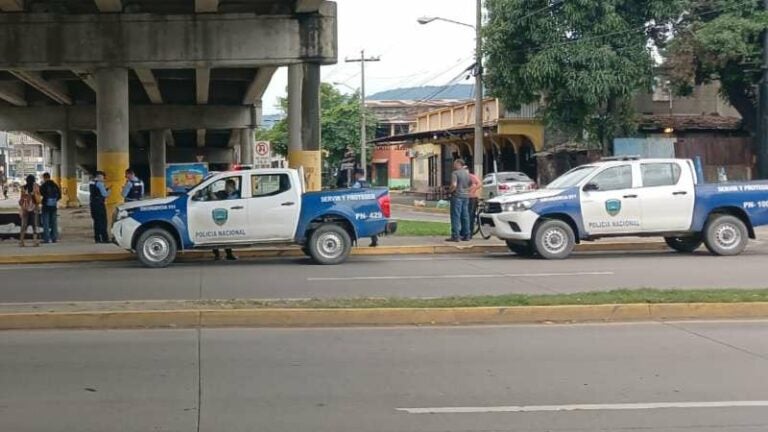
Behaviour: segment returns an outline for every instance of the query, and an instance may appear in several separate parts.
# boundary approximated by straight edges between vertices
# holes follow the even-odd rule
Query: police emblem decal
[[[212,210],[212,219],[216,225],[221,226],[227,222],[228,218],[228,210],[221,208],[217,208]]]
[[[610,199],[605,202],[605,208],[607,213],[611,216],[615,216],[619,214],[621,209],[621,201],[617,199]]]

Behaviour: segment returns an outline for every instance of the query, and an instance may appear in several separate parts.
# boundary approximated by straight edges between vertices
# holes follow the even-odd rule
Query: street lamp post
[[[483,74],[482,59],[482,0],[476,0],[476,23],[474,26],[469,24],[449,19],[438,17],[422,17],[417,19],[418,24],[426,24],[436,21],[442,21],[471,28],[475,31],[475,66],[474,70],[475,84],[475,112],[474,135],[474,173],[479,176],[483,177],[484,157],[483,132],[483,93],[482,78]]]

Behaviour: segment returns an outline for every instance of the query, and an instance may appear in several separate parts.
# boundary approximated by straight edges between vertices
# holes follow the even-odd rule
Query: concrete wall
[[[687,114],[691,115],[706,114],[708,115],[713,114],[724,116],[741,117],[738,112],[718,95],[720,84],[716,82],[707,85],[697,86],[689,97],[677,97],[673,95],[671,101],[653,101],[653,93],[641,94],[636,97],[634,107],[638,114]]]

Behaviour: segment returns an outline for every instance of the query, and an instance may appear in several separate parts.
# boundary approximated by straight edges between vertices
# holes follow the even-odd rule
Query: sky
[[[417,24],[417,18],[423,16],[438,16],[475,25],[475,0],[336,0],[338,16],[338,37],[339,61],[336,65],[322,66],[322,82],[340,82],[336,86],[342,93],[349,93],[360,87],[360,63],[344,63],[345,58],[359,58],[361,49],[365,50],[366,57],[380,56],[380,62],[366,63],[366,94],[372,94],[387,89],[425,85],[442,85],[457,77],[461,71],[473,63],[474,34],[472,29],[458,25],[437,21],[424,25]],[[263,103],[263,114],[273,114],[279,112],[278,99],[286,94],[287,68],[281,67],[275,74],[264,96]],[[461,83],[473,82],[462,78]]]

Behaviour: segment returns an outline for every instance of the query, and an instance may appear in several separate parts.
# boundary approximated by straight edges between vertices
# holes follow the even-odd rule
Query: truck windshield
[[[553,181],[548,186],[547,184],[546,189],[564,189],[577,186],[581,181],[595,171],[598,168],[595,166],[588,165],[575,168],[567,172]]]

